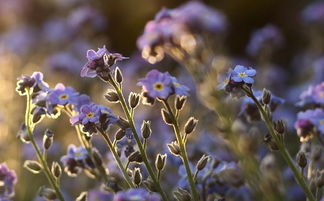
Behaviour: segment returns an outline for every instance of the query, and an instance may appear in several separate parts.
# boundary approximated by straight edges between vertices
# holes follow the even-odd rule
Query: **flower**
[[[15,172],[12,170],[8,169],[7,165],[5,163],[1,163],[0,166],[0,200],[5,200],[3,201],[10,200],[14,195],[14,189],[15,185],[17,182],[17,178]]]
[[[243,82],[247,84],[253,84],[254,82],[253,78],[256,74],[256,72],[255,70],[251,68],[247,68],[243,66],[237,64],[232,72],[232,74],[231,79],[235,82],[239,83]]]
[[[223,89],[225,89],[228,84],[230,83],[233,69],[229,69],[224,77],[222,81],[218,86],[217,88],[220,90]]]
[[[305,23],[312,23],[319,24],[323,23],[324,19],[324,2],[322,1],[318,1],[314,3],[309,5],[309,6],[304,9],[302,13],[302,17]]]
[[[301,93],[300,98],[301,100],[296,104],[299,106],[304,106],[309,104],[313,105],[313,104],[317,105],[315,104],[323,105],[324,103],[324,82],[321,83],[314,86],[310,86],[307,90]]]
[[[307,141],[312,138],[314,133],[324,134],[324,113],[323,109],[319,108],[318,108],[314,110],[307,110],[304,112],[299,112],[297,116],[297,120],[295,124],[295,128],[299,137],[301,142]]]
[[[28,76],[24,75],[18,78],[16,90],[21,96],[26,95],[26,89],[31,88],[33,89],[33,94],[39,93],[42,91],[47,91],[49,87],[47,83],[43,81],[43,74],[40,72],[35,72],[31,75],[33,76]]]
[[[143,86],[143,91],[148,93],[149,96],[153,98],[160,98],[165,99],[169,97],[172,91],[172,80],[169,74],[167,73],[162,73],[156,70],[151,70],[151,71],[147,73],[146,77],[139,80],[138,85]]]
[[[113,65],[118,61],[125,60],[123,59],[128,59],[128,57],[123,57],[121,54],[117,53],[111,53],[107,50],[105,46],[102,47],[104,48],[99,48],[97,52],[92,49],[87,51],[87,56],[88,61],[83,67],[80,73],[81,77],[90,77],[92,78],[97,76],[97,74],[106,71],[110,71],[109,67]]]
[[[61,157],[61,161],[65,167],[65,170],[69,176],[75,176],[80,173],[82,169],[89,167],[89,161],[91,161],[91,159],[89,158],[87,150],[83,147],[76,147],[75,145],[71,144],[68,148],[67,155]]]
[[[136,189],[130,189],[126,191],[121,191],[116,194],[113,199],[113,201],[151,201],[160,201],[161,199],[161,197],[156,193],[150,193],[144,189],[142,188],[138,188]]]
[[[247,51],[249,55],[253,56],[257,56],[260,52],[266,48],[268,49],[271,48],[277,48],[281,46],[283,42],[283,38],[281,33],[278,28],[272,25],[266,25],[266,26],[254,32],[251,36],[250,41],[247,47],[246,51]]]
[[[179,84],[179,83],[176,78],[172,76],[167,72],[162,73],[157,70],[151,70],[151,71],[147,73],[146,77],[139,80],[138,85],[143,87],[143,95],[145,98],[152,99],[158,98],[163,99],[167,99],[170,95],[175,94],[182,96],[187,96],[188,94],[189,88],[183,85]]]

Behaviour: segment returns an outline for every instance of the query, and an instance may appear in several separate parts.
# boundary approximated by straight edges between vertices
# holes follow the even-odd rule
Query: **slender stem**
[[[114,79],[113,79],[110,74],[110,78],[109,82],[117,92],[121,106],[127,119],[131,129],[134,135],[135,140],[137,144],[147,170],[157,189],[161,196],[164,201],[168,201],[169,200],[167,196],[162,189],[162,188],[157,177],[154,172],[152,167],[149,162],[146,152],[140,139],[135,126],[134,120],[129,108],[126,103],[126,101],[123,95],[121,87],[118,86]]]
[[[293,160],[286,148],[284,144],[279,138],[276,133],[273,127],[273,125],[271,121],[260,103],[257,99],[253,94],[252,90],[249,91],[243,88],[243,89],[249,97],[251,97],[257,106],[260,113],[271,135],[275,140],[278,146],[280,152],[286,162],[294,174],[295,178],[297,182],[302,188],[306,195],[309,201],[315,201],[314,195],[312,193],[309,189],[305,181],[303,176],[295,165]]]
[[[186,146],[181,136],[181,135],[178,122],[170,106],[166,100],[161,101],[163,102],[165,107],[171,116],[171,118],[173,122],[173,128],[178,142],[181,150],[180,154],[186,170],[187,176],[190,186],[192,195],[194,200],[197,201],[199,200],[199,196],[197,192],[194,179],[190,169],[189,163],[186,150]]]
[[[197,179],[197,178],[199,171],[197,169],[194,174],[194,177],[193,178],[195,182]]]
[[[98,128],[97,129],[103,137],[107,143],[108,146],[113,155],[113,156],[116,161],[118,166],[121,170],[124,177],[129,187],[133,188],[135,187],[131,179],[127,173],[126,168],[125,169],[120,158],[113,145],[112,141],[110,139],[102,129]]]
[[[43,157],[41,152],[38,146],[35,141],[32,130],[31,121],[31,95],[30,90],[27,90],[26,88],[27,100],[27,104],[25,118],[25,123],[28,133],[30,140],[35,151],[38,159],[41,164],[43,170],[48,180],[54,189],[59,200],[61,201],[65,201],[65,200],[58,185],[57,184],[54,177],[51,172],[45,159],[45,157]]]

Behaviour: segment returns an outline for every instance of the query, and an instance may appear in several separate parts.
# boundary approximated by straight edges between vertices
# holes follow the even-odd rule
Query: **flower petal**
[[[253,84],[254,82],[254,80],[250,77],[243,77],[243,81],[248,84]]]

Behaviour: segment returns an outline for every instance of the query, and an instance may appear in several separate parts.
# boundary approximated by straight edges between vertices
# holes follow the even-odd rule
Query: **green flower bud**
[[[113,103],[117,103],[119,100],[118,94],[114,91],[113,90],[109,90],[105,96],[105,97],[108,101]]]
[[[35,174],[37,174],[41,172],[42,168],[39,162],[31,160],[26,160],[24,163],[24,167],[31,172]]]
[[[142,137],[145,139],[148,139],[150,136],[152,132],[150,124],[150,121],[143,121],[141,128]]]
[[[185,132],[187,135],[192,133],[195,129],[197,125],[198,121],[198,120],[193,117],[190,117],[186,124],[185,125]]]

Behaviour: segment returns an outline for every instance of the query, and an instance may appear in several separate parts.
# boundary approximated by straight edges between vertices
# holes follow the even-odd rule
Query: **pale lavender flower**
[[[14,188],[17,182],[17,178],[15,172],[7,167],[6,163],[1,163],[0,166],[0,200],[5,200],[3,201],[11,200],[11,199],[14,195]]]
[[[321,83],[314,86],[310,86],[306,91],[302,92],[300,96],[300,101],[296,104],[299,106],[304,106],[310,104],[316,104],[323,105],[324,103],[324,82]]]

